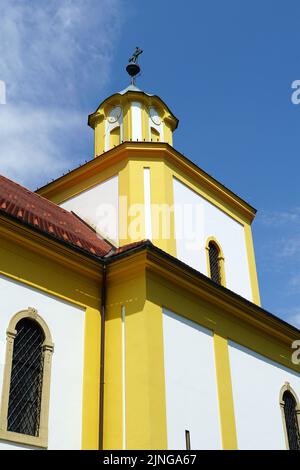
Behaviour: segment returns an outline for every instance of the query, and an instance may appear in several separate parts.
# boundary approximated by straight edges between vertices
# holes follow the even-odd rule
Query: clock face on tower
[[[121,115],[122,110],[120,106],[115,106],[110,112],[108,117],[108,121],[111,123],[115,123],[119,118]]]
[[[161,119],[157,111],[154,107],[151,107],[149,110],[150,117],[152,121],[155,125],[160,125],[161,121]]]

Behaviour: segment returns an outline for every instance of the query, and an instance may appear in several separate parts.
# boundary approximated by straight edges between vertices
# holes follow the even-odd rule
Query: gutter
[[[100,364],[100,385],[99,410],[99,450],[103,450],[104,423],[104,376],[105,354],[105,327],[106,305],[106,299],[107,269],[104,261],[102,272],[102,277],[101,300],[101,333]]]

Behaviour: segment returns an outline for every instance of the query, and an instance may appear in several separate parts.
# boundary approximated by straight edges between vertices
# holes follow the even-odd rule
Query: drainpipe
[[[102,276],[101,303],[101,338],[100,361],[100,389],[99,412],[99,450],[103,450],[103,439],[104,417],[104,367],[105,345],[105,324],[106,302],[106,266],[105,261],[103,265]]]

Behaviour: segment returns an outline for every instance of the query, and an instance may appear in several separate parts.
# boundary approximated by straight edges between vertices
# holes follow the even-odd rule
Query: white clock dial
[[[108,117],[108,121],[111,123],[115,123],[119,118],[121,115],[122,110],[120,106],[115,106],[110,112]]]
[[[151,107],[149,111],[150,117],[154,124],[156,125],[160,125],[161,121],[161,119],[157,111],[154,107]]]

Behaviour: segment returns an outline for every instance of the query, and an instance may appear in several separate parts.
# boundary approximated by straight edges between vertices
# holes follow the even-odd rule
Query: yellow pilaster
[[[142,106],[142,140],[147,141],[151,140],[150,139],[149,132],[149,118],[147,106],[143,103]]]
[[[100,311],[94,308],[87,307],[85,313],[84,364],[83,389],[83,411],[82,434],[82,449],[89,450],[98,449],[99,429],[99,413],[100,367],[100,338],[101,330]]]
[[[166,409],[165,398],[164,363],[163,339],[162,324],[162,308],[146,300],[143,311],[136,312],[133,306],[128,306],[126,310],[126,399],[127,443],[127,449],[167,449]]]
[[[152,212],[151,216],[152,220],[153,242],[155,245],[175,257],[176,257],[176,246],[174,220],[174,214],[173,179],[172,172],[166,164],[162,161],[158,162],[154,162],[150,165],[151,185],[151,194]]]
[[[125,295],[123,288],[119,286],[109,290],[106,316],[105,345],[105,358],[104,413],[104,438],[103,447],[110,450],[123,449],[123,421],[122,423],[123,410],[122,391],[123,393],[122,372],[122,333],[121,302]]]
[[[132,134],[131,109],[130,103],[129,101],[125,101],[124,103],[123,116],[123,141],[129,141]]]
[[[139,241],[145,238],[144,204],[144,182],[143,168],[140,162],[131,159],[127,164],[119,173],[119,228],[120,246],[122,246],[132,242]]]
[[[231,378],[228,345],[228,340],[214,332],[214,345],[218,395],[220,419],[222,443],[224,450],[237,450],[237,437],[235,420],[233,396]]]
[[[254,303],[260,306],[261,305],[259,287],[258,282],[256,265],[252,234],[251,227],[249,224],[245,224],[244,226],[246,245],[247,254],[248,260],[249,270],[251,286],[252,290],[253,302]]]
[[[102,120],[98,122],[95,128],[94,150],[95,157],[96,157],[102,154],[105,150],[104,146],[105,144],[105,121],[103,118]]]
[[[104,420],[104,449],[166,449],[167,443],[165,392],[162,316],[162,308],[145,299],[146,291],[145,277],[142,273],[140,277],[133,277],[123,281],[112,282],[109,292],[106,329],[105,403]],[[122,327],[122,306],[125,313],[125,321]]]

